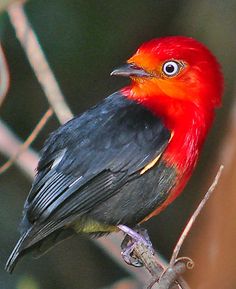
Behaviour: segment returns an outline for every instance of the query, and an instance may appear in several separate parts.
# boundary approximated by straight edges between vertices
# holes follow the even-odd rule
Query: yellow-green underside
[[[118,231],[118,228],[115,226],[103,224],[96,221],[92,219],[86,219],[86,221],[82,220],[84,221],[79,220],[73,223],[72,227],[77,233],[81,233],[81,232],[85,233],[89,233],[110,232]]]

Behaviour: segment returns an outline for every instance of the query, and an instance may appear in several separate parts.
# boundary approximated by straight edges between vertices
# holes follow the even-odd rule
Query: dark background
[[[82,112],[108,95],[126,84],[128,80],[109,77],[110,71],[125,62],[142,42],[161,36],[172,35],[181,35],[192,36],[207,45],[219,59],[225,76],[225,86],[224,105],[217,113],[217,118],[206,144],[197,169],[191,181],[180,198],[164,212],[146,224],[155,247],[167,258],[171,255],[171,251],[184,225],[209,185],[221,142],[226,132],[227,117],[232,99],[235,78],[236,40],[235,34],[236,20],[236,1],[231,0],[199,1],[192,0],[180,1],[161,0],[151,1],[131,0],[127,1],[109,0],[99,1],[53,0],[47,1],[33,0],[26,3],[26,12],[35,30],[69,105],[75,114]],[[67,241],[55,248],[40,259],[34,260],[27,256],[18,265],[12,277],[4,272],[3,268],[6,260],[18,237],[17,226],[20,220],[23,203],[30,188],[30,180],[13,166],[9,171],[0,177],[0,287],[4,289],[16,288],[21,289],[75,289],[102,288],[127,274],[115,264],[89,240],[81,236]],[[7,14],[3,12],[0,23],[1,39],[6,54],[11,76],[11,85],[9,93],[1,109],[1,116],[16,133],[23,139],[27,137],[49,105],[31,69],[8,18]],[[59,126],[58,121],[54,117],[33,144],[33,148],[39,150],[49,132]],[[193,230],[187,244],[198,232]],[[2,163],[6,160],[0,155]]]

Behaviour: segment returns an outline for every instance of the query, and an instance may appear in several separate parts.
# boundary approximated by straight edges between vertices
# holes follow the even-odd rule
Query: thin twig
[[[186,266],[185,262],[179,261],[181,262],[176,262],[173,267],[169,267],[164,271],[159,280],[156,289],[162,289],[177,288],[187,288],[187,287],[179,282],[180,277],[186,270]],[[150,289],[153,287],[151,286],[150,286],[146,289]]]
[[[16,32],[17,37],[19,40],[25,52],[35,74],[44,91],[44,92],[60,123],[64,123],[72,118],[73,114],[66,103],[63,95],[56,79],[46,59],[46,57],[38,41],[37,37],[30,24],[24,11],[23,4],[24,3],[18,2],[11,4],[8,8],[8,13],[12,24]]]
[[[23,143],[22,142],[12,131],[4,122],[3,120],[0,120],[0,152],[5,156],[8,158],[11,158],[16,155],[16,154],[20,149]],[[29,148],[26,149],[26,150],[19,155],[19,157],[14,160],[14,163],[31,179],[34,177],[35,173],[35,168],[37,164],[38,160],[38,154],[33,150]]]
[[[10,80],[8,67],[4,52],[1,43],[0,46],[0,108],[2,104],[9,88],[9,86]]]
[[[11,167],[11,166],[16,160],[32,143],[38,135],[45,125],[49,119],[53,114],[53,110],[50,108],[49,108],[38,123],[26,140],[20,147],[18,151],[17,151],[15,155],[12,155],[8,161],[0,167],[0,174],[4,173],[8,169]]]
[[[225,166],[221,165],[214,180],[212,184],[208,190],[204,197],[191,217],[186,226],[177,243],[173,251],[173,253],[170,262],[170,266],[173,266],[177,259],[177,257],[184,241],[190,230],[192,226],[202,209],[213,192],[218,183],[220,177],[223,169],[224,167]]]

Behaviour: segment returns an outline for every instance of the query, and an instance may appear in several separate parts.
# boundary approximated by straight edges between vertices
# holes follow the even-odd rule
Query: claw
[[[143,264],[139,259],[134,256],[133,252],[135,245],[135,243],[133,243],[131,244],[121,251],[121,255],[124,261],[129,265],[131,265],[135,267],[142,267],[143,265]]]
[[[142,267],[143,265],[143,264],[138,258],[137,259],[133,253],[136,242],[137,241],[133,241],[133,239],[128,235],[127,234],[121,244],[121,250],[122,248],[121,255],[122,257],[125,262],[129,265],[131,265],[135,267]]]
[[[126,263],[135,267],[139,267],[143,266],[143,265],[142,261],[135,256],[134,251],[133,253],[136,244],[142,242],[140,243],[144,243],[147,248],[154,254],[154,250],[152,244],[148,235],[147,230],[140,227],[136,227],[134,230],[124,225],[118,225],[118,228],[123,231],[126,235],[124,239],[121,244],[121,250],[122,248],[121,254],[123,259]]]

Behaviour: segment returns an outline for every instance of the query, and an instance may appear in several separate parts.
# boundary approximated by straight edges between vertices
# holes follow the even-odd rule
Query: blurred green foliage
[[[167,35],[185,35],[194,37],[206,44],[215,54],[221,63],[225,76],[226,89],[223,108],[218,112],[217,119],[204,150],[199,166],[185,192],[170,208],[147,224],[152,240],[161,253],[168,257],[187,219],[200,197],[199,193],[206,189],[206,182],[217,157],[217,150],[224,136],[228,111],[232,98],[232,92],[235,80],[236,39],[235,35],[236,19],[236,1],[232,0],[199,1],[191,0],[131,0],[127,1],[109,0],[98,1],[92,0],[53,0],[47,1],[37,0],[26,3],[26,12],[38,36],[50,63],[70,106],[75,114],[80,113],[106,96],[123,86],[128,80],[111,78],[109,74],[113,68],[120,65],[135,51],[139,44],[152,38]],[[17,228],[24,200],[30,188],[30,183],[23,174],[14,167],[4,175],[0,176],[0,243],[0,287],[6,289],[16,288],[21,289],[77,289],[100,288],[109,284],[126,274],[87,239],[81,236],[65,242],[38,260],[33,260],[26,256],[18,265],[13,275],[9,276],[3,269],[6,259],[18,237]],[[46,109],[48,105],[43,93],[16,38],[6,13],[1,16],[0,25],[0,36],[6,53],[11,75],[11,89],[1,109],[1,116],[21,138],[25,139]],[[54,118],[33,145],[36,150],[40,149],[48,133],[59,125]]]

